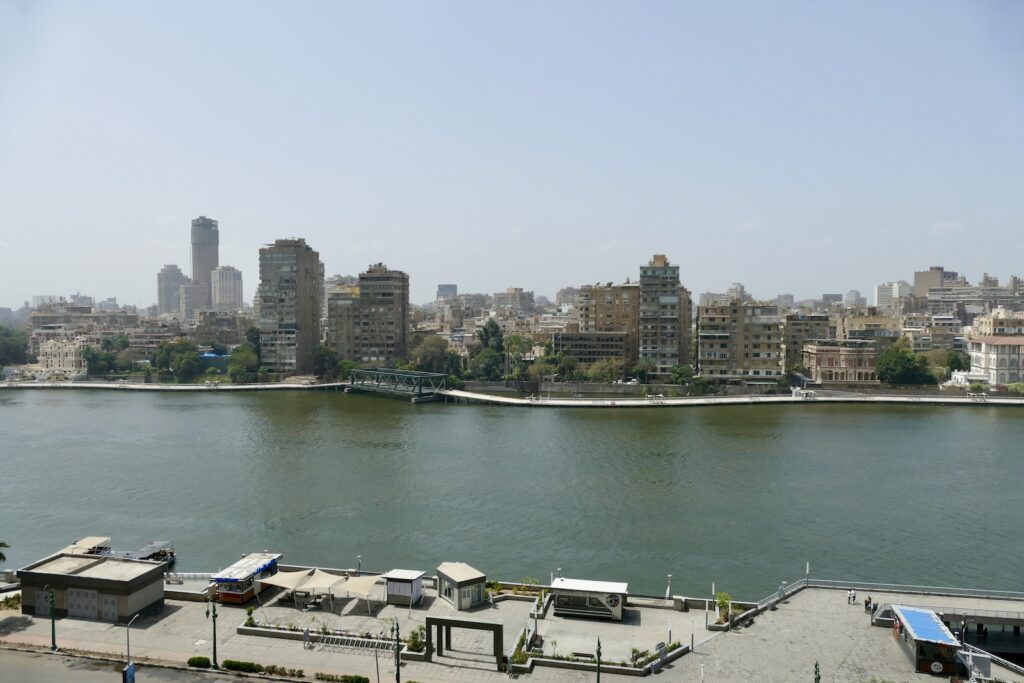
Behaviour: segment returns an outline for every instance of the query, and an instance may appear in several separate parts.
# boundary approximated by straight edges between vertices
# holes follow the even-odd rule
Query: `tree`
[[[591,381],[598,382],[611,382],[617,379],[621,379],[624,371],[624,363],[622,359],[606,358],[598,360],[591,364],[587,370],[587,376]]]
[[[314,374],[318,377],[329,381],[333,381],[337,378],[339,371],[339,361],[337,353],[325,345],[319,344],[313,351],[312,366]]]
[[[714,387],[710,381],[702,377],[694,377],[689,384],[689,395],[696,396],[707,395],[713,393]]]
[[[673,384],[686,384],[692,378],[694,373],[691,365],[676,365],[671,370],[671,380]]]
[[[483,327],[477,331],[476,335],[481,344],[484,349],[491,349],[498,352],[504,351],[504,334],[497,322],[493,318],[489,318]]]
[[[254,372],[258,369],[259,363],[259,359],[255,350],[248,341],[236,347],[231,353],[229,357],[229,368],[233,366],[238,366],[246,372]]]
[[[179,380],[185,382],[198,376],[203,370],[203,363],[196,351],[186,351],[186,352],[175,355],[170,368]]]
[[[228,355],[228,349],[224,344],[217,341],[211,341],[207,343],[211,348],[212,353],[219,356]]]
[[[415,347],[410,355],[410,359],[415,369],[426,372],[441,373],[446,373],[448,369],[448,342],[442,337],[435,335],[431,335],[423,338],[421,342]]]
[[[576,379],[577,373],[576,373],[578,362],[576,357],[562,351],[556,357],[556,372],[563,381],[571,381]]]
[[[169,369],[173,370],[173,364],[177,356],[187,353],[194,353],[198,356],[198,348],[196,344],[186,339],[181,339],[171,342],[165,342],[158,347],[154,355],[153,364],[160,369]]]
[[[489,347],[483,349],[470,363],[470,370],[474,377],[487,380],[496,380],[500,378],[503,361],[501,353]]]
[[[245,336],[246,340],[250,345],[256,354],[258,363],[261,359],[261,337],[260,328],[253,326],[246,329]]]
[[[86,346],[82,352],[83,359],[85,360],[88,374],[94,376],[110,374],[115,368],[116,362],[116,357],[113,353],[98,351],[90,346]]]
[[[970,363],[968,358],[962,353],[955,351],[949,351],[947,357],[945,365],[951,371],[964,371],[970,369]]]
[[[647,383],[649,379],[657,370],[657,366],[655,362],[649,358],[641,358],[633,368],[633,374],[643,383]]]
[[[878,357],[876,364],[876,370],[879,381],[894,385],[911,385],[936,384],[936,379],[930,370],[927,358],[920,356],[916,356],[910,351],[905,342],[901,340],[891,346]]]
[[[2,550],[4,548],[8,548],[10,547],[6,542],[0,541],[0,563],[6,562],[6,557]]]
[[[0,325],[0,366],[8,365],[23,364],[28,362],[27,351],[28,346],[27,341],[27,337],[23,331]]]

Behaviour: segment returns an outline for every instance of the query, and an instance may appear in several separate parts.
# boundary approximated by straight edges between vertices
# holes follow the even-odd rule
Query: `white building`
[[[985,375],[991,385],[1014,383],[1024,381],[1024,335],[1010,335],[1006,336],[984,336],[970,339],[971,375]]]
[[[881,309],[891,310],[895,308],[902,297],[909,296],[914,288],[906,281],[901,280],[894,282],[887,282],[875,287],[875,306]]]
[[[215,268],[212,272],[212,305],[215,311],[235,313],[241,310],[243,305],[243,285],[241,272],[231,266],[226,265]]]
[[[88,344],[87,338],[82,337],[51,339],[43,342],[40,346],[38,357],[41,379],[74,379],[84,377],[87,373],[87,366],[83,353]]]

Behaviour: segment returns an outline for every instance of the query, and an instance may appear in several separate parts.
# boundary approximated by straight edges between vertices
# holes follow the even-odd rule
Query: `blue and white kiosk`
[[[894,638],[917,672],[935,675],[951,676],[956,673],[957,653],[962,645],[945,625],[934,611],[926,608],[892,605]]]

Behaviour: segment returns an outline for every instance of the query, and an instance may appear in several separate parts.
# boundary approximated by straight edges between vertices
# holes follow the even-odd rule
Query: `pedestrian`
[[[310,645],[310,633],[308,625],[304,630],[303,634],[304,638],[304,649],[309,649]]]
[[[853,593],[852,589],[849,589],[847,595],[847,602],[848,604],[852,604],[853,600]]]
[[[856,604],[856,591],[855,589],[851,589],[851,604]]]

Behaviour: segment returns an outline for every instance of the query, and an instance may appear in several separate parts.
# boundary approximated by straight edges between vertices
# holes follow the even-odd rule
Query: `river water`
[[[175,541],[181,571],[216,571],[246,552],[268,549],[284,553],[286,562],[352,567],[360,554],[366,569],[433,569],[442,561],[464,561],[509,581],[531,575],[545,581],[557,566],[569,577],[629,581],[633,592],[662,594],[670,572],[675,593],[707,595],[711,585],[754,600],[803,573],[808,560],[814,577],[1020,590],[1024,554],[1024,410],[1014,408],[844,405],[802,405],[643,409],[533,409],[443,404],[414,405],[388,398],[313,392],[251,393],[147,393],[104,391],[0,391],[0,538],[9,543],[7,568],[22,566],[85,535],[111,535],[117,548],[134,549],[153,537]]]

